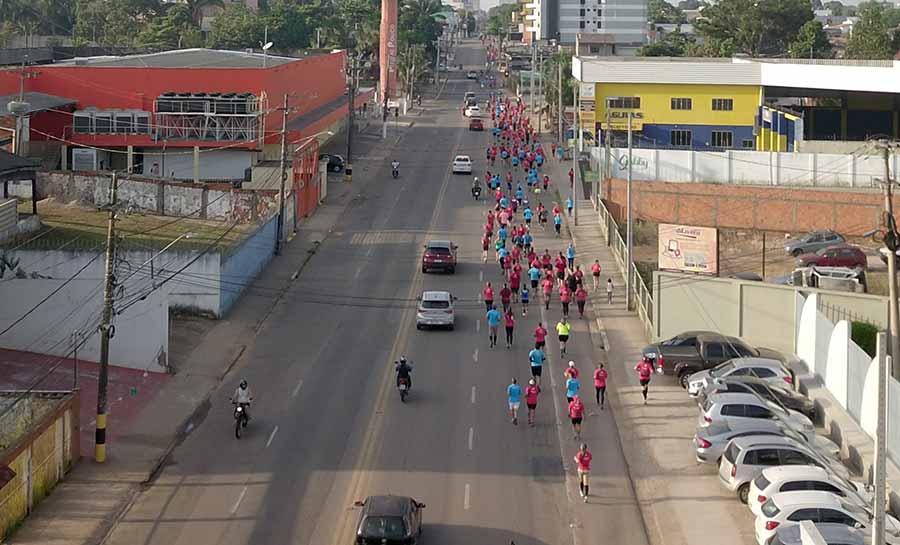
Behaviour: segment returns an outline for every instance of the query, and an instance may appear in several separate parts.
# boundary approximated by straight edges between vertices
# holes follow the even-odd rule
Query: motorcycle
[[[247,426],[249,419],[246,410],[246,404],[238,403],[234,403],[235,407],[234,411],[235,427],[235,437],[240,440],[241,434],[241,430]]]
[[[405,402],[409,392],[408,382],[406,378],[402,377],[398,379],[398,389],[401,401],[401,402]]]
[[[399,177],[399,171],[397,168],[393,168],[395,169],[392,169],[392,176],[395,180],[396,179]]]
[[[480,186],[473,186],[471,190],[474,200],[479,200],[481,195],[481,191],[482,191]]]

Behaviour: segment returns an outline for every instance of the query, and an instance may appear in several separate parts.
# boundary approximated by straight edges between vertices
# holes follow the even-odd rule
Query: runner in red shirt
[[[482,238],[482,259],[483,263],[486,263],[489,249],[491,245],[491,237],[486,233]]]
[[[536,383],[534,378],[529,380],[529,384],[525,390],[525,398],[528,411],[528,420],[529,426],[534,427],[535,423],[535,413],[539,395],[541,391],[539,386]]]
[[[494,296],[494,291],[492,287],[490,282],[487,282],[485,287],[483,290],[483,299],[485,303],[487,311],[490,311],[493,306]]]
[[[548,270],[552,270],[552,258],[549,253],[549,252],[546,248],[544,253],[541,257],[541,264],[543,269]]]
[[[559,289],[559,294],[562,307],[562,313],[564,317],[568,317],[569,313],[569,307],[571,300],[572,294],[568,287],[562,284]]]
[[[503,306],[503,311],[505,314],[509,312],[512,292],[506,283],[504,283],[500,291],[501,302]]]
[[[548,331],[543,327],[540,321],[534,331],[533,335],[535,339],[535,348],[542,349],[545,345],[546,341],[545,341]]]
[[[578,452],[574,457],[574,461],[576,462],[576,469],[579,479],[579,486],[581,495],[583,498],[584,503],[587,503],[589,494],[589,483],[590,465],[592,460],[592,456],[586,444],[582,443]]]
[[[510,273],[509,278],[509,282],[512,293],[512,297],[514,302],[518,302],[519,298],[519,292],[521,280],[521,272],[514,269]],[[521,267],[517,262],[515,266],[521,269]]]
[[[583,419],[585,407],[577,394],[573,396],[573,400],[568,405],[568,412],[575,434],[575,438],[576,440],[580,439],[581,427]]]
[[[600,287],[600,279],[602,268],[598,260],[594,260],[596,261],[591,265],[591,270],[593,278],[593,288],[598,291]]]
[[[558,256],[555,261],[556,277],[560,285],[564,285],[565,276],[565,272],[567,265],[567,261],[560,251]]]
[[[566,379],[573,378],[577,379],[579,375],[579,371],[576,366],[574,361],[570,360],[566,369],[564,372],[564,376]]]
[[[608,373],[605,368],[603,363],[598,363],[593,375],[595,388],[596,400],[602,410],[604,409],[606,384],[607,383]]]
[[[577,306],[580,318],[584,318],[584,311],[586,300],[588,293],[586,289],[583,286],[579,286],[575,293],[575,299]]]
[[[552,292],[554,284],[553,280],[549,278],[545,278],[542,282],[542,288],[545,301],[545,309],[549,311],[549,307],[552,295]]]
[[[652,364],[644,357],[634,368],[639,376],[639,381],[642,388],[642,395],[644,400],[644,404],[647,404],[648,398],[648,389],[653,371]]]
[[[584,272],[580,269],[580,265],[576,265],[573,273],[576,279],[577,286],[583,286],[583,280]]]

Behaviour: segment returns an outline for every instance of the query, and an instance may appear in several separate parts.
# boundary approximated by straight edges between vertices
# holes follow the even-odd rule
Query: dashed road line
[[[465,485],[464,494],[464,500],[463,502],[464,510],[469,510],[470,506],[470,486],[467,482]]]
[[[476,348],[473,353],[473,355],[472,357],[474,362],[478,363],[479,350],[480,349]]]
[[[472,386],[471,393],[471,403],[474,404],[476,403],[476,386]]]
[[[247,487],[245,486],[244,486],[237,500],[233,506],[231,510],[231,512],[234,516],[238,510],[243,499],[244,498],[247,491]]]
[[[468,450],[472,451],[473,450],[474,438],[474,428],[470,426],[468,436]]]
[[[298,394],[303,385],[303,380],[300,380],[295,387],[292,392],[291,397],[295,398]]]
[[[476,332],[480,332],[480,319],[478,320],[476,320]]]
[[[271,444],[273,442],[274,438],[278,431],[279,427],[276,425],[273,429],[266,443],[265,447],[268,448]]]

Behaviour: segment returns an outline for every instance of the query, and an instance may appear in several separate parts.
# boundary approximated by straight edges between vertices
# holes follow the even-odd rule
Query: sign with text
[[[628,118],[631,117],[632,131],[638,131],[642,130],[644,119],[644,112],[628,110],[626,111],[609,109],[607,119],[602,120],[604,127],[613,130],[628,130]]]
[[[663,270],[671,270],[710,275],[718,275],[718,233],[716,228],[669,224],[658,224],[658,269]]]

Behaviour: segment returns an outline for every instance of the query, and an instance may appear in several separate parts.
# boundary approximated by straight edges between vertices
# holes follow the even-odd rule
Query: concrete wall
[[[243,179],[245,170],[251,166],[254,152],[247,150],[218,150],[202,151],[199,155],[199,180],[212,180],[219,181]],[[182,148],[167,151],[164,158],[162,152],[144,152],[144,174],[151,175],[156,172],[171,179],[189,181],[194,181],[194,155],[191,150]],[[155,164],[157,170],[152,170]]]
[[[221,292],[220,309],[223,314],[228,311],[237,300],[247,285],[266,267],[273,257],[277,230],[277,216],[273,216],[239,247],[235,249],[228,255],[222,257],[221,276]],[[286,220],[285,225],[285,233],[292,227]]]
[[[269,190],[255,191],[236,189],[224,184],[199,184],[175,182],[138,176],[119,177],[118,188],[118,199],[139,211],[160,215],[189,216],[226,221],[252,222],[268,216],[277,210],[277,192]],[[64,203],[75,202],[87,206],[102,206],[108,202],[111,176],[104,173],[55,171],[38,173],[38,193]]]
[[[869,188],[878,187],[875,178],[882,178],[884,173],[883,159],[877,155],[865,155],[818,153],[737,151],[712,152],[684,150],[644,149],[632,149],[632,177],[636,180],[664,181],[680,183],[701,182],[708,183],[844,188],[852,187]],[[626,179],[628,167],[627,148],[612,148],[612,177]],[[604,165],[606,154],[604,148],[591,148],[593,162]],[[900,166],[900,158],[894,156],[892,170]]]

